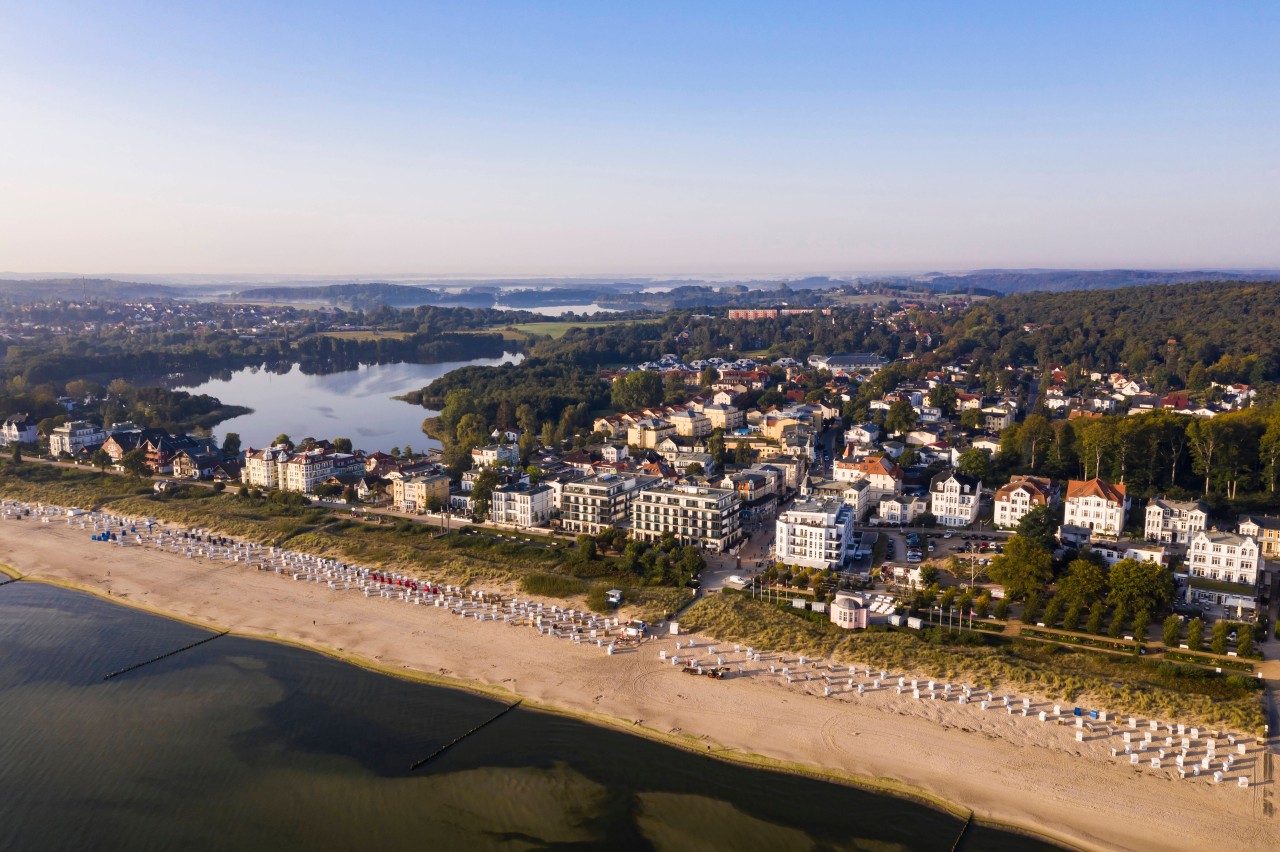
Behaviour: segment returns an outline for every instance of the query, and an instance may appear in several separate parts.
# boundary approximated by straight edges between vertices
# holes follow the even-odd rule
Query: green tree
[[[285,433],[281,433],[273,440],[272,445],[275,446],[282,445],[291,448],[294,446],[293,442],[289,435]]]
[[[707,366],[699,373],[699,384],[704,389],[709,389],[720,379],[719,372],[712,366]]]
[[[664,393],[663,380],[659,373],[644,370],[624,374],[614,381],[611,396],[612,406],[619,411],[629,411],[658,405],[662,402]]]
[[[1034,413],[1027,416],[1019,431],[1018,436],[1022,446],[1023,456],[1030,470],[1036,473],[1043,461],[1045,449],[1055,437],[1047,417],[1039,413]]]
[[[1101,600],[1097,600],[1090,607],[1088,619],[1086,623],[1086,632],[1095,635],[1101,634],[1103,622],[1105,615],[1105,606]]]
[[[917,414],[909,401],[904,399],[900,399],[892,404],[885,420],[885,427],[890,433],[903,434],[910,432],[917,422]]]
[[[1176,615],[1170,615],[1163,621],[1162,640],[1163,644],[1168,648],[1174,649],[1178,648],[1182,625],[1182,619]]]
[[[939,569],[931,564],[921,566],[919,573],[921,583],[925,586],[931,586],[939,582]]]
[[[929,395],[929,401],[932,406],[940,409],[944,417],[949,417],[954,413],[958,400],[958,395],[954,386],[944,383],[940,383],[931,388]]]
[[[1128,616],[1125,608],[1122,604],[1121,606],[1116,606],[1113,612],[1108,634],[1112,638],[1120,638],[1123,634],[1125,622]]]
[[[1237,647],[1237,652],[1240,657],[1245,657],[1252,656],[1254,652],[1254,626],[1251,624],[1241,624],[1238,630]]]
[[[1060,595],[1067,601],[1086,606],[1102,599],[1106,592],[1107,584],[1107,576],[1105,570],[1091,560],[1078,558],[1070,563],[1058,585]]]
[[[1056,627],[1063,607],[1063,603],[1059,596],[1055,595],[1049,599],[1043,614],[1043,620],[1048,627]]]
[[[976,448],[971,448],[961,453],[957,465],[958,470],[966,475],[974,477],[982,481],[990,481],[990,458],[986,451]]]
[[[973,607],[973,612],[976,617],[985,619],[991,610],[992,600],[989,592],[985,591],[974,600]]]
[[[239,455],[241,448],[241,439],[238,433],[234,432],[228,432],[223,440],[222,451],[223,456],[229,458]]]
[[[353,444],[351,439],[346,437],[337,437],[332,440],[332,444],[336,452],[349,454],[353,452]]]
[[[997,600],[995,604],[993,613],[996,618],[1003,621],[1009,619],[1010,602],[1007,597],[1002,597]]]
[[[1198,617],[1190,620],[1187,625],[1187,631],[1186,644],[1189,651],[1198,652],[1203,648],[1203,636],[1204,624],[1202,619]]]
[[[1038,622],[1043,603],[1041,598],[1037,592],[1029,595],[1024,606],[1020,620],[1025,624],[1034,624]]]
[[[1006,542],[1004,552],[993,559],[988,574],[1003,586],[1007,597],[1017,600],[1040,594],[1052,578],[1052,557],[1049,551],[1037,542],[1015,535]]]
[[[1023,515],[1017,526],[1016,531],[1018,536],[1037,542],[1047,550],[1051,551],[1055,548],[1058,523],[1051,510],[1045,506],[1035,506]]]
[[[967,408],[962,411],[960,415],[960,423],[962,427],[968,430],[973,431],[981,430],[984,424],[984,416],[979,408]]]
[[[484,468],[476,478],[472,487],[471,495],[473,510],[473,517],[482,520],[487,519],[492,505],[492,495],[499,482],[498,473],[492,468]]]
[[[576,539],[578,550],[578,558],[583,561],[590,561],[596,558],[597,552],[597,547],[594,538],[587,534],[580,534]]]
[[[1146,609],[1138,609],[1133,618],[1133,634],[1137,642],[1142,643],[1146,641],[1148,628],[1150,623],[1151,617],[1150,611]]]
[[[1062,625],[1065,630],[1078,631],[1083,609],[1082,605],[1078,602],[1074,602],[1067,603]]]
[[[1225,655],[1227,651],[1228,634],[1230,629],[1230,623],[1224,620],[1218,620],[1213,627],[1210,648],[1211,652],[1218,655]]]
[[[141,448],[130,451],[123,456],[120,463],[122,468],[134,478],[141,478],[149,475],[150,472],[147,466],[145,451]]]
[[[12,464],[17,465],[21,464],[23,460],[20,443],[15,441],[11,447],[10,459]]]
[[[690,476],[702,476],[706,474],[702,464],[697,462],[693,462],[686,467],[685,473]]]
[[[1108,601],[1114,605],[1124,606],[1128,612],[1156,612],[1164,610],[1171,603],[1174,589],[1172,573],[1169,569],[1155,562],[1126,559],[1117,563],[1110,569]]]
[[[91,458],[91,464],[105,474],[105,470],[113,464],[112,458],[106,451],[99,447],[93,454]]]

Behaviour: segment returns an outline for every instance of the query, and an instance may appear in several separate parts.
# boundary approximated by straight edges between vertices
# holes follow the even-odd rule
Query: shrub
[[[1065,630],[1076,631],[1079,629],[1079,625],[1082,613],[1082,608],[1079,602],[1072,602],[1068,607],[1064,616],[1062,626]]]
[[[995,602],[994,609],[994,614],[997,619],[1004,620],[1008,620],[1010,608],[1010,601],[1006,598],[1002,597]]]
[[[1105,614],[1104,604],[1100,600],[1095,602],[1090,606],[1089,617],[1086,624],[1086,631],[1091,634],[1097,635],[1101,635],[1103,621]]]
[[[1043,614],[1043,620],[1046,626],[1053,627],[1058,623],[1062,608],[1062,600],[1056,595],[1048,601]]]
[[[1244,624],[1240,626],[1238,633],[1237,650],[1238,655],[1242,657],[1251,656],[1254,651],[1254,630],[1253,625],[1248,624]]]
[[[991,609],[991,598],[989,593],[984,592],[974,600],[973,610],[976,617],[981,618],[986,618]]]
[[[1123,635],[1124,627],[1127,615],[1122,604],[1114,609],[1108,631],[1108,635],[1112,638],[1118,638]]]
[[[586,584],[578,578],[559,574],[541,573],[531,573],[522,577],[520,583],[522,590],[530,594],[535,595],[564,598],[583,593],[586,589]]]
[[[1135,615],[1133,619],[1133,634],[1137,643],[1142,643],[1146,641],[1146,635],[1150,620],[1150,615],[1149,611],[1145,609],[1141,609]]]
[[[1177,648],[1179,638],[1181,633],[1182,619],[1176,615],[1170,615],[1165,620],[1163,624],[1162,641],[1167,648]]]

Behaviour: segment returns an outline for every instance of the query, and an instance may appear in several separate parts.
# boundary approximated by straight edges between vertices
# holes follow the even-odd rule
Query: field
[[[528,322],[502,328],[511,329],[526,335],[551,336],[554,340],[562,337],[572,328],[597,328],[636,322],[635,320],[620,320],[562,321],[557,320],[545,322]]]

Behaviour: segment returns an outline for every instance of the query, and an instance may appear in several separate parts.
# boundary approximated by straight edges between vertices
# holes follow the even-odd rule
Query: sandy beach
[[[1247,756],[1238,758],[1230,782],[1216,785],[1206,776],[1179,780],[1171,756],[1162,769],[1130,765],[1127,756],[1111,757],[1111,747],[1122,746],[1120,730],[1076,741],[1074,727],[1006,713],[1002,706],[985,711],[955,701],[921,701],[886,687],[860,696],[844,688],[847,675],[835,677],[838,693],[824,698],[822,680],[790,684],[767,669],[785,662],[770,654],[748,674],[719,681],[686,675],[659,657],[676,653],[675,637],[661,637],[610,656],[595,646],[540,636],[532,629],[453,616],[445,609],[333,591],[319,584],[293,582],[231,562],[190,559],[142,546],[122,547],[90,541],[84,530],[62,524],[0,519],[0,560],[31,579],[62,583],[129,604],[242,635],[284,640],[367,661],[376,667],[510,692],[533,704],[662,737],[721,757],[775,761],[945,801],[981,820],[1021,828],[1075,847],[1094,849],[1275,849],[1280,842],[1270,761],[1250,737]],[[1251,787],[1240,790],[1234,776],[1249,774]],[[706,659],[708,638],[700,636],[696,652]]]

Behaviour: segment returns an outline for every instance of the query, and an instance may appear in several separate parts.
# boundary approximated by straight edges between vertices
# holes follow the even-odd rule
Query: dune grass
[[[1260,685],[1253,679],[1236,675],[1220,675],[1202,668],[982,634],[954,633],[932,627],[923,631],[877,629],[851,634],[840,628],[795,615],[770,603],[730,592],[705,598],[684,614],[683,625],[721,639],[794,653],[830,657],[849,663],[866,663],[953,681],[966,681],[976,685],[1036,692],[1052,699],[1123,713],[1259,733],[1265,724]]]

